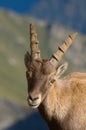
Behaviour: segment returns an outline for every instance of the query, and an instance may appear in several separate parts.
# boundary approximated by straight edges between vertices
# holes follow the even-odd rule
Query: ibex
[[[67,68],[67,63],[62,64],[59,68],[57,64],[61,61],[62,57],[72,43],[72,42],[75,38],[77,34],[78,33],[74,33],[68,37],[68,39],[64,41],[62,45],[59,46],[57,51],[53,54],[49,60],[42,59],[40,53],[40,51],[38,47],[38,40],[36,30],[34,26],[35,25],[30,24],[30,42],[31,54],[29,54],[29,52],[26,53],[24,58],[25,62],[26,70],[26,75],[28,86],[28,96],[27,100],[29,105],[33,108],[38,108],[38,109],[40,113],[47,123],[49,127],[49,130],[86,130],[86,73],[75,72],[71,73],[65,77],[61,78],[60,77],[64,72]]]

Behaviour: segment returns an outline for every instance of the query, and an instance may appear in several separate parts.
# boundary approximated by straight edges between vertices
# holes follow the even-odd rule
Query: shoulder
[[[72,73],[71,73],[64,78],[65,79],[85,79],[86,81],[86,73],[74,72]]]

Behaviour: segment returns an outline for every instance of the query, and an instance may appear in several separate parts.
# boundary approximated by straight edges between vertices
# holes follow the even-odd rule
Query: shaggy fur
[[[63,44],[59,46],[57,50],[52,56],[49,60],[43,60],[41,57],[40,50],[38,46],[38,40],[36,30],[34,26],[35,25],[30,24],[30,46],[31,54],[29,54],[29,52],[26,53],[24,58],[26,69],[26,75],[28,86],[28,96],[27,100],[29,105],[33,108],[37,108],[38,106],[39,111],[47,123],[49,127],[50,130],[86,130],[86,73],[82,73],[76,72],[70,74],[62,79],[60,79],[60,77],[64,72],[67,68],[67,63],[64,64],[59,67],[58,66],[59,63],[66,52],[70,46],[77,35],[77,32],[70,35],[69,36],[63,43]]]
[[[50,129],[51,130],[86,130],[86,74],[84,73],[73,73],[63,79],[58,79],[53,85],[49,91],[49,92],[45,99],[39,107],[39,110],[42,115],[47,122]]]

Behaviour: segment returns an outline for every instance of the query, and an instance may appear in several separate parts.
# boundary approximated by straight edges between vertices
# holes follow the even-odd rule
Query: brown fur
[[[70,74],[62,79],[59,79],[59,78],[64,72],[67,68],[67,63],[61,65],[57,70],[58,64],[61,60],[64,54],[70,46],[75,38],[77,34],[78,33],[74,33],[68,37],[69,38],[65,40],[62,45],[58,47],[58,50],[54,53],[50,59],[51,60],[42,60],[40,53],[40,51],[38,45],[39,42],[38,41],[35,27],[31,24],[30,25],[30,44],[31,54],[30,54],[27,52],[24,59],[25,61],[25,65],[27,69],[26,72],[26,76],[28,84],[28,96],[27,100],[30,107],[31,106],[33,108],[37,108],[38,106],[39,111],[47,123],[49,127],[50,130],[86,130],[86,73],[82,73],[76,72]]]
[[[73,73],[66,77],[62,80],[58,79],[54,84],[49,91],[48,95],[47,96],[40,106],[39,105],[39,110],[42,115],[48,123],[50,130],[57,130],[58,127],[58,130],[86,130],[86,74],[84,73]],[[81,78],[82,77],[84,78]]]
[[[44,61],[32,61],[29,65],[27,69],[27,73],[32,77],[28,77],[28,75],[27,74],[28,86],[28,92],[34,99],[40,93],[42,98],[41,102],[38,108],[41,114],[46,121],[48,125],[50,130],[86,130],[86,73],[82,73],[76,72],[72,73],[65,77],[61,79],[58,79],[60,73],[63,73],[65,66],[65,64],[62,65],[62,68],[60,67],[56,70],[52,64],[47,60],[42,60]],[[54,83],[51,83],[52,79],[54,79],[55,76],[55,80]],[[61,72],[59,71],[60,69],[61,71]]]

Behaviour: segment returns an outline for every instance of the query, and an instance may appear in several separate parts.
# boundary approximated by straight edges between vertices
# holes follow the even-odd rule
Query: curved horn
[[[32,60],[41,59],[40,55],[40,51],[38,47],[39,42],[37,38],[37,35],[36,30],[34,26],[35,25],[30,24],[30,42],[31,54],[31,58]]]
[[[62,57],[67,50],[70,46],[71,45],[73,40],[74,40],[78,33],[76,32],[71,35],[69,35],[69,37],[64,41],[62,45],[58,47],[58,50],[54,53],[50,59],[51,64],[53,64],[56,68],[58,64],[62,58]]]

